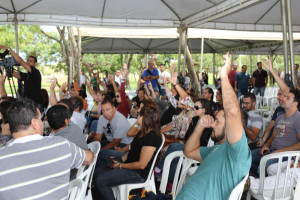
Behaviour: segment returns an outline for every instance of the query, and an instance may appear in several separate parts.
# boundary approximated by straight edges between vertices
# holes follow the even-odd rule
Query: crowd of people
[[[60,84],[54,77],[51,84],[49,98],[47,92],[41,92],[41,78],[39,70],[35,67],[37,62],[36,57],[29,57],[26,62],[8,47],[0,45],[0,49],[7,49],[27,71],[27,73],[15,72],[14,76],[24,81],[24,97],[17,99],[7,96],[5,89],[5,75],[0,75],[0,91],[1,136],[0,159],[4,164],[0,166],[0,199],[38,198],[47,199],[63,199],[67,197],[69,181],[76,178],[77,169],[82,165],[89,165],[93,159],[97,159],[94,175],[94,199],[116,199],[111,187],[123,184],[145,182],[151,169],[156,154],[162,143],[162,134],[165,139],[162,151],[154,170],[155,177],[159,180],[163,172],[164,161],[169,154],[175,151],[183,151],[185,156],[201,163],[194,174],[185,183],[176,198],[181,199],[227,199],[235,186],[250,172],[259,178],[259,161],[267,153],[300,150],[300,114],[298,110],[300,106],[300,93],[298,89],[289,88],[273,68],[269,60],[264,61],[265,71],[260,61],[251,78],[247,70],[247,66],[243,65],[239,73],[237,63],[231,66],[229,54],[224,55],[224,66],[219,68],[219,77],[215,77],[216,89],[205,85],[201,97],[197,95],[191,86],[188,73],[176,74],[174,63],[167,70],[164,64],[157,65],[155,56],[140,73],[135,97],[130,99],[126,93],[126,84],[128,77],[128,69],[126,64],[101,80],[98,71],[88,77],[82,69],[80,83],[76,83],[77,72],[68,90],[67,83]],[[272,120],[264,132],[262,128],[263,123],[262,116],[256,108],[257,94],[263,96],[268,83],[268,72],[272,74],[279,86],[278,99],[280,106],[275,110]],[[102,148],[97,158],[88,149],[88,142],[99,141]],[[177,161],[171,164],[168,180],[168,191],[172,187]],[[93,98],[95,105],[93,110],[88,110],[87,93]],[[199,80],[206,85],[209,77],[204,72]],[[44,131],[43,122],[50,125],[51,131]],[[251,185],[257,185],[257,179],[251,177]],[[272,167],[278,160],[273,160],[266,165]],[[213,141],[214,146],[207,146],[209,141]],[[243,95],[241,105],[237,98]],[[54,92],[57,86],[60,93]],[[87,133],[87,140],[83,135]],[[253,92],[249,85],[253,87]],[[38,90],[41,95],[37,95]]]

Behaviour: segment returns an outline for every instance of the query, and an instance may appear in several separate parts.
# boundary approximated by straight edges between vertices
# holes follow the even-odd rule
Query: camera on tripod
[[[0,53],[0,66],[4,66],[6,72],[6,76],[9,78],[12,77],[13,70],[13,66],[20,66],[20,64],[11,56],[6,58],[6,55],[10,54],[9,53],[8,49],[7,51],[6,49],[4,53]],[[1,75],[3,73],[1,69],[0,70]]]

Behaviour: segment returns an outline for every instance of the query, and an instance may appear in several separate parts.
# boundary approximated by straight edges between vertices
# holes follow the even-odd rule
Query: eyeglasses
[[[242,104],[244,104],[248,105],[252,103],[253,102],[242,102]]]
[[[114,97],[118,98],[121,96],[117,95]]]
[[[194,109],[197,110],[202,109],[204,107],[200,107],[196,105],[195,104]]]
[[[107,125],[107,134],[111,134],[111,126],[109,122]]]

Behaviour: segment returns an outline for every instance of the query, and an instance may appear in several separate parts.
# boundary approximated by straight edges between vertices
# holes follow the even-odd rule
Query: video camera
[[[0,66],[4,66],[6,72],[6,76],[8,77],[12,77],[13,66],[20,66],[20,65],[12,56],[10,57],[5,58],[7,54],[8,55],[9,54],[9,50],[6,50],[2,53],[0,53]],[[1,69],[0,70],[1,75],[3,73]]]

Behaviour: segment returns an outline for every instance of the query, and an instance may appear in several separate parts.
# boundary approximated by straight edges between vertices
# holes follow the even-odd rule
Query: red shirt
[[[236,74],[240,71],[234,71],[231,69],[228,78],[229,76],[230,85],[231,83],[232,87],[235,87],[234,81],[235,83],[235,78]]]
[[[125,88],[125,83],[123,82],[121,83],[120,92],[121,102],[118,107],[117,110],[118,111],[122,114],[127,118],[129,113],[130,113],[130,110],[128,102],[126,97]]]

